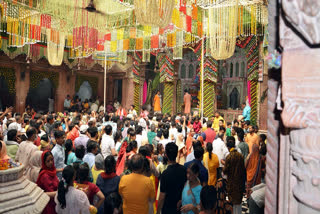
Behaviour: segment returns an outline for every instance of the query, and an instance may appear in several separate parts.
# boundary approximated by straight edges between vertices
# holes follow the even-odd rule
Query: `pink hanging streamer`
[[[143,104],[145,104],[147,97],[147,83],[148,82],[144,81],[143,90]]]

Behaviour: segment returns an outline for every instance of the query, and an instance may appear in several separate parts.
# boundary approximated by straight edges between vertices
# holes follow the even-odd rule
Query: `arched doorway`
[[[78,91],[77,90],[77,95],[81,100],[82,101],[88,100],[92,98],[93,94],[93,91],[91,85],[88,81],[83,81]]]
[[[0,110],[6,110],[4,109],[10,106],[14,106],[14,95],[10,93],[9,89],[8,84],[4,76],[0,76]]]
[[[54,110],[55,109],[51,109],[53,105],[52,101],[53,103],[54,95],[54,90],[53,83],[47,78],[45,78],[41,80],[40,81],[36,88],[30,88],[26,99],[26,104],[33,108],[37,111],[40,111],[45,112],[49,111],[49,99],[50,101],[50,110]]]

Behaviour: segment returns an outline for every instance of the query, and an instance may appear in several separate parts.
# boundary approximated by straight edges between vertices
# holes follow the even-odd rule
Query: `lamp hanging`
[[[237,24],[238,14],[238,8],[239,0],[226,0],[224,3],[208,9],[208,38],[210,55],[217,60],[221,60],[229,58],[234,54],[235,46],[236,46],[237,30],[238,22]]]
[[[175,3],[175,0],[134,0],[135,13],[137,20],[141,25],[145,25],[161,27],[165,27],[170,23]]]

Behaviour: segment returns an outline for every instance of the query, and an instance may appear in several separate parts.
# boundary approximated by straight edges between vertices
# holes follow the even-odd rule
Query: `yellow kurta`
[[[224,120],[223,117],[219,116],[218,118],[215,117],[214,119],[212,128],[217,132],[219,132],[219,122],[220,120]]]
[[[212,152],[211,159],[209,159],[209,154],[210,153],[206,152],[203,157],[203,162],[205,167],[207,168],[209,177],[208,181],[208,185],[212,185],[215,186],[217,181],[217,169],[219,166],[219,160],[217,155],[213,153]]]

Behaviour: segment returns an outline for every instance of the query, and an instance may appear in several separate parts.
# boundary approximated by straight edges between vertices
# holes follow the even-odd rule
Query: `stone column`
[[[266,174],[265,181],[266,179],[265,202],[265,214],[273,214],[278,213],[278,185],[279,145],[279,111],[276,110],[276,103],[278,88],[281,80],[280,75],[280,70],[271,70],[270,68],[269,72],[268,89],[268,99],[267,97],[268,105],[268,112],[267,110],[268,122],[267,124],[268,128],[267,158],[266,165]],[[278,23],[278,15],[279,13],[278,0],[269,1],[268,8],[268,30],[269,34],[268,43],[268,49],[269,53],[273,53],[277,46],[278,40],[277,29],[279,28]]]
[[[302,0],[282,0],[282,7],[284,16],[280,19],[280,43],[283,48],[282,59],[282,99],[284,106],[282,113],[282,120],[285,127],[288,128],[290,138],[281,139],[281,147],[284,142],[290,152],[285,150],[280,149],[280,160],[284,158],[288,170],[282,173],[280,180],[287,177],[286,182],[279,183],[279,213],[303,213],[314,214],[320,212],[320,137],[319,129],[320,127],[320,116],[319,112],[320,102],[320,78],[319,74],[320,64],[320,29],[318,20],[320,16],[320,5],[318,1]],[[288,153],[289,158],[285,159]]]

